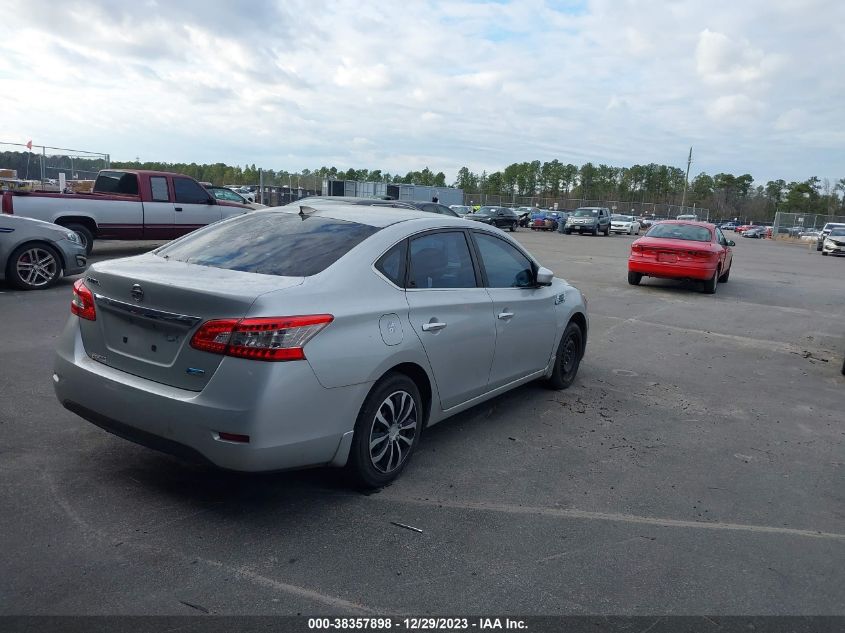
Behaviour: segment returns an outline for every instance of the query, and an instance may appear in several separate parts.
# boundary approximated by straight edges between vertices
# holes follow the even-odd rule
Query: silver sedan
[[[95,264],[75,285],[70,318],[58,344],[53,380],[57,397],[65,407],[102,428],[143,445],[238,471],[265,471],[321,465],[347,466],[359,483],[370,488],[386,485],[405,468],[424,428],[525,383],[539,379],[560,390],[574,381],[586,346],[588,327],[586,301],[578,290],[543,267],[503,231],[476,222],[410,210],[333,204],[319,210],[307,207],[253,212],[203,228],[145,255]]]
[[[14,287],[25,290],[31,290],[47,288],[63,276],[79,274],[85,270],[87,263],[86,252],[77,235],[66,228],[49,222],[3,214],[0,218],[0,280],[4,279]]]

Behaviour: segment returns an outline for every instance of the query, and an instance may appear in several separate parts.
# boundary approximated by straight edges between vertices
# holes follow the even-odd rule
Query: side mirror
[[[728,241],[727,244],[729,246],[735,246],[735,242],[733,241]]]
[[[554,273],[550,270],[544,267],[540,267],[537,272],[536,279],[537,285],[542,286],[549,286],[552,284]]]
[[[206,204],[211,205],[217,204],[216,198],[215,198],[212,196],[211,196],[206,200]]]

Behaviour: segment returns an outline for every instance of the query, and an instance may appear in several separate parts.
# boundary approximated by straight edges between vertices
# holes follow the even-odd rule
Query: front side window
[[[481,258],[487,277],[487,286],[493,288],[517,288],[533,286],[534,281],[533,265],[527,257],[512,245],[499,238],[482,233],[475,233],[474,236],[480,252]]]
[[[423,289],[466,288],[476,287],[475,271],[464,233],[457,231],[453,232],[441,232],[425,235],[411,241],[409,287]]]
[[[230,270],[272,275],[297,277],[315,275],[334,263],[354,247],[378,231],[378,228],[358,223],[315,216],[302,217],[298,214],[283,212],[263,212],[247,214],[211,225],[156,250],[155,254],[166,259]]]
[[[188,178],[173,178],[175,199],[177,203],[196,204],[205,204],[209,199],[208,192],[196,182]]]
[[[169,202],[169,195],[167,183],[167,179],[164,177],[151,177],[150,179],[152,200],[159,202]]]

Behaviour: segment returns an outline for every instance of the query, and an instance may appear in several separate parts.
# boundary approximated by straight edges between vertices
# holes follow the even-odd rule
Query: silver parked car
[[[245,471],[277,470],[318,465],[347,466],[363,486],[384,486],[402,471],[418,442],[423,428],[534,379],[544,379],[552,388],[564,389],[574,381],[586,344],[588,328],[586,301],[578,290],[543,267],[502,231],[476,222],[412,210],[332,204],[318,210],[304,206],[258,211],[213,224],[141,256],[96,263],[75,286],[70,318],[58,345],[53,381],[57,397],[67,409],[124,438],[177,455],[197,457],[224,468]]]
[[[0,218],[0,280],[4,279],[15,287],[25,290],[42,289],[50,286],[63,276],[75,275],[84,271],[87,264],[86,251],[77,234],[64,227],[51,223],[24,217],[2,214]]]

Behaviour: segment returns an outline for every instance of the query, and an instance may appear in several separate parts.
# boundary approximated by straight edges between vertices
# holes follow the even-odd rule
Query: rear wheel
[[[730,274],[730,268],[728,268],[728,269],[723,275],[718,278],[719,283],[724,283],[728,282]]]
[[[630,271],[628,271],[628,283],[631,285],[639,285],[641,281],[643,276],[641,273]]]
[[[719,272],[717,270],[710,279],[704,282],[703,288],[703,292],[707,294],[714,294],[716,291],[717,283]]]
[[[557,390],[566,389],[573,383],[578,371],[583,351],[583,334],[579,325],[574,322],[570,322],[564,331],[556,352],[554,368],[550,377],[545,382],[548,387]]]
[[[407,375],[395,373],[387,375],[372,389],[359,413],[355,426],[348,467],[356,481],[365,488],[379,488],[389,484],[402,472],[418,443],[423,421],[423,411],[419,391],[415,383]]]
[[[25,244],[14,251],[8,261],[6,274],[8,279],[15,287],[25,290],[34,290],[50,287],[62,274],[61,259],[54,248],[46,244]]]
[[[509,228],[510,232],[515,232],[517,229],[517,224],[518,223],[514,222],[510,224]]]
[[[62,226],[76,233],[86,251],[86,255],[90,255],[93,249],[94,237],[90,229],[84,225],[75,223],[71,223]]]

